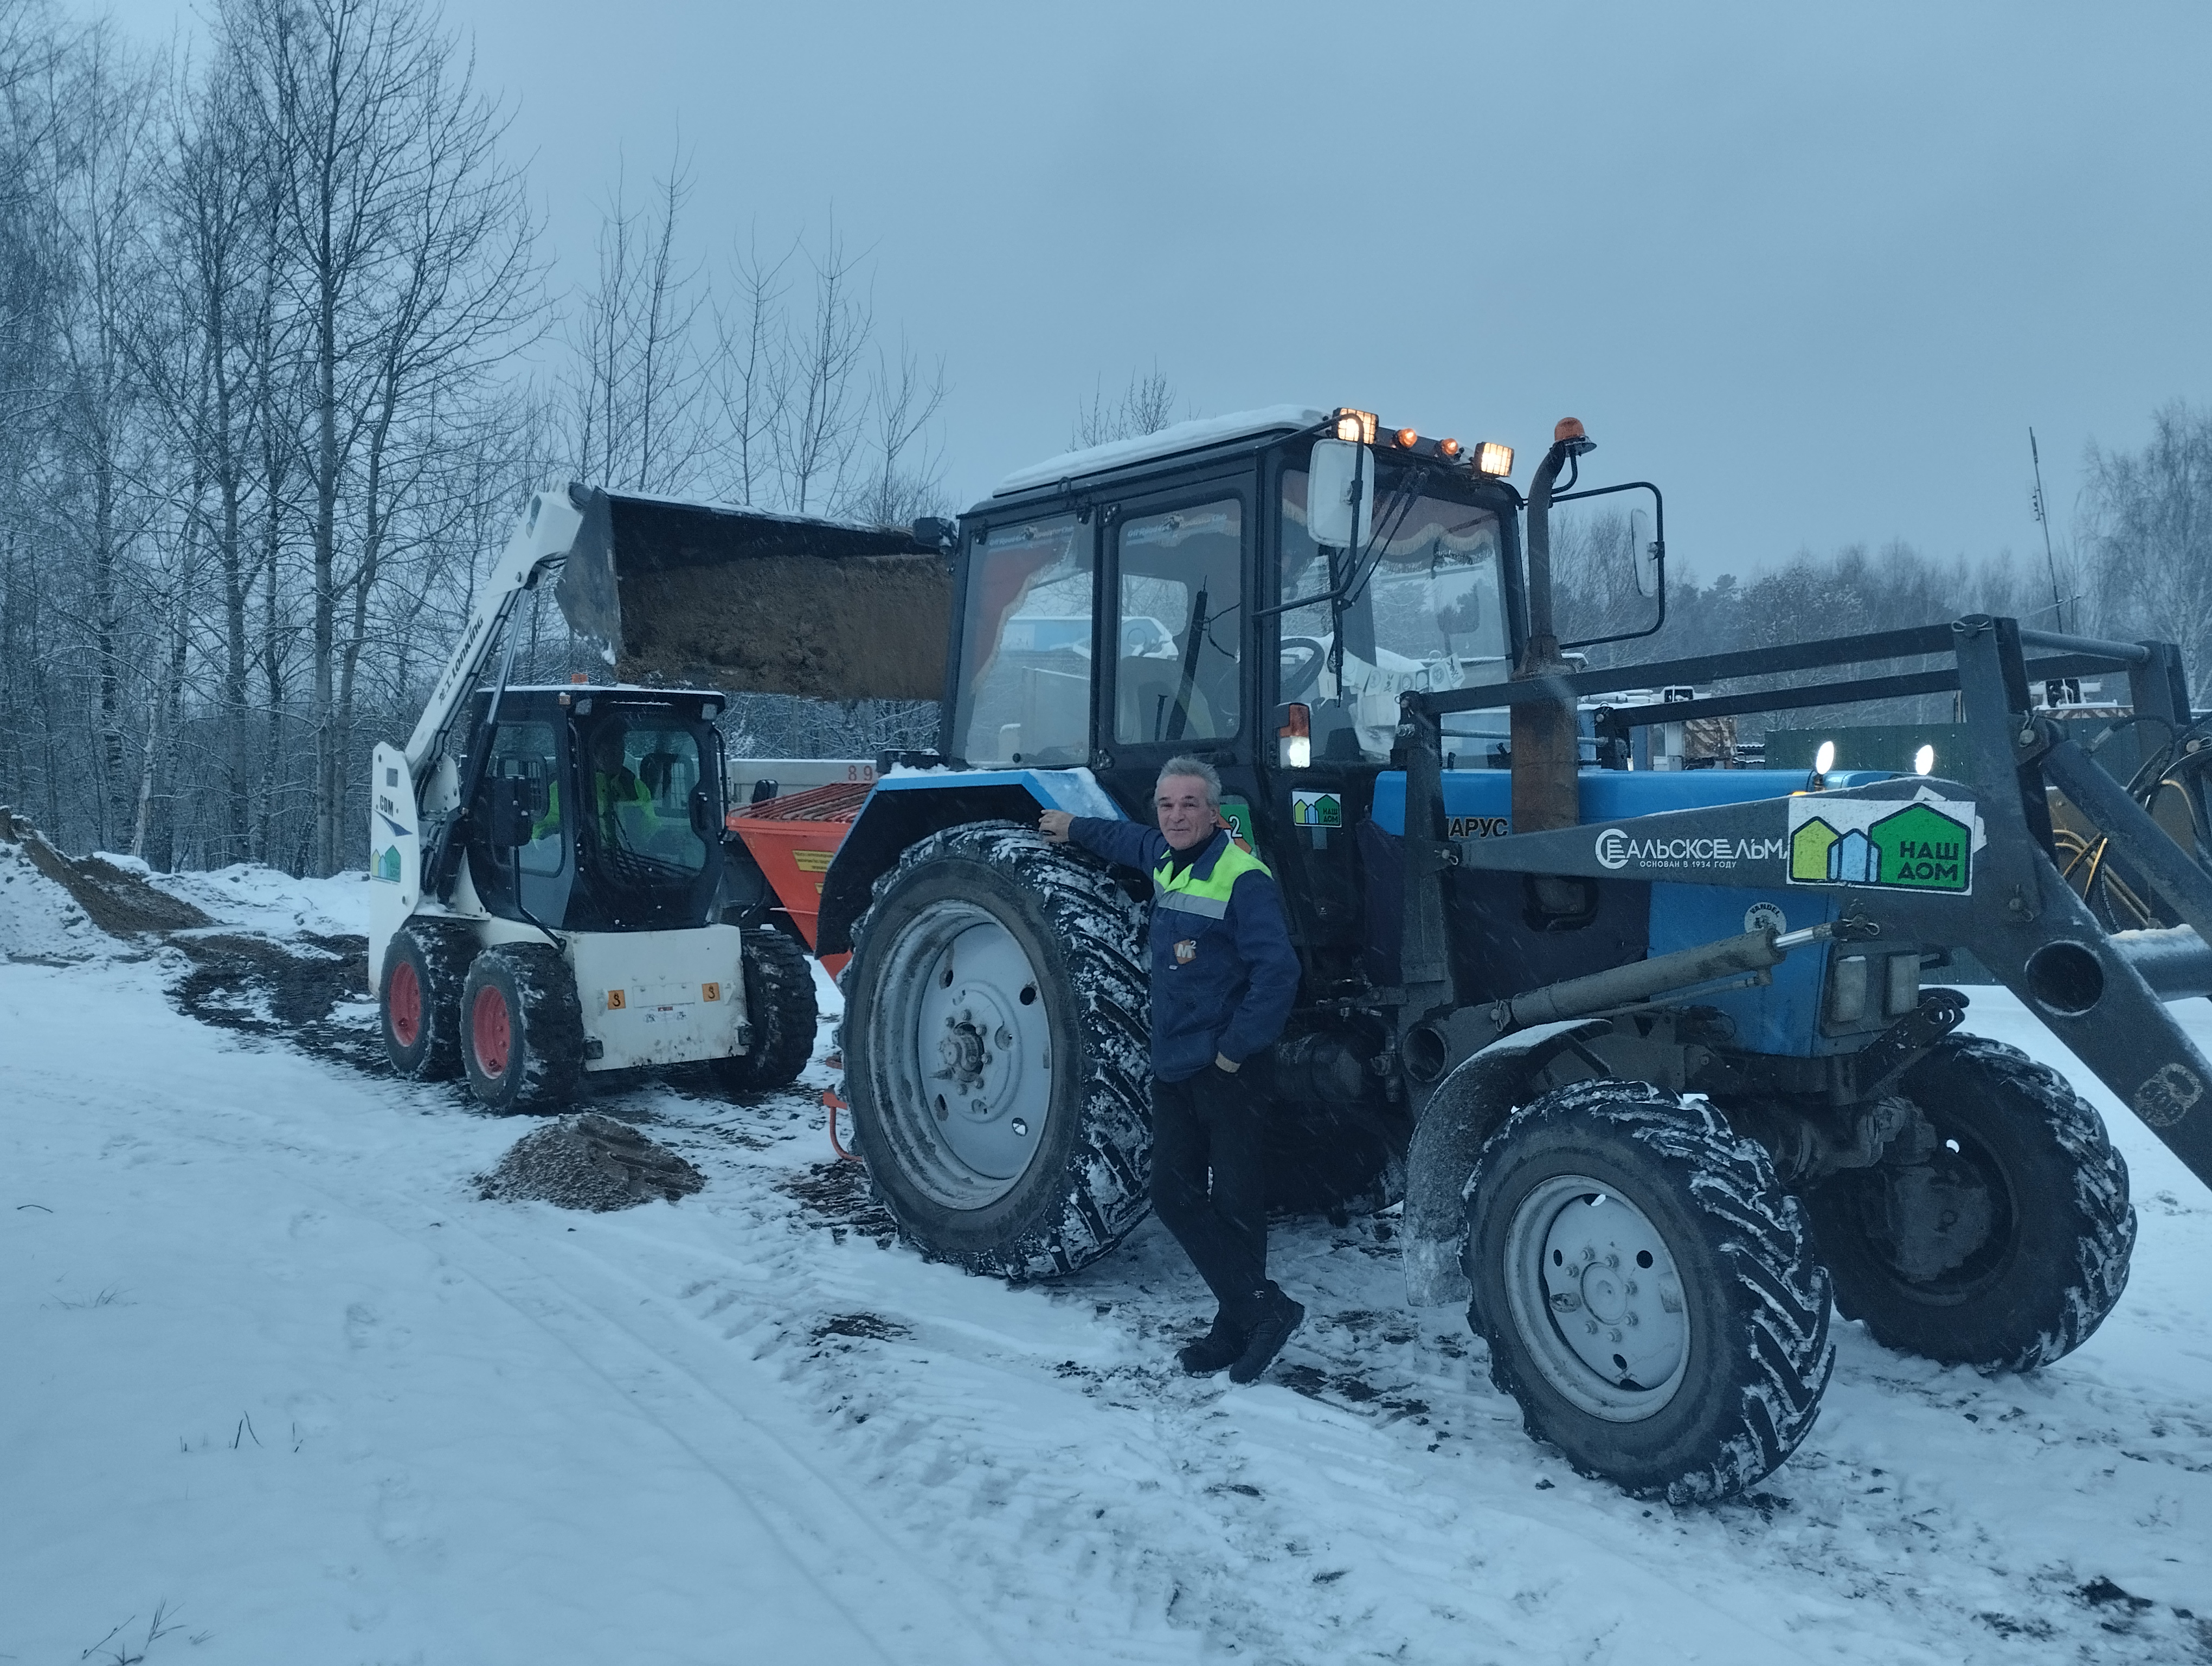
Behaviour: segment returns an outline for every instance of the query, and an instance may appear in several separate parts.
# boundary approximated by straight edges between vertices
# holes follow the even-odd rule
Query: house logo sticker
[[[1316,791],[1293,791],[1291,794],[1291,820],[1296,826],[1334,828],[1342,826],[1342,811],[1340,800],[1335,793]]]
[[[1964,894],[1971,891],[1973,850],[1985,840],[1972,803],[1941,800],[1926,792],[1908,804],[1802,796],[1790,800],[1788,876],[1790,884],[1836,884]]]

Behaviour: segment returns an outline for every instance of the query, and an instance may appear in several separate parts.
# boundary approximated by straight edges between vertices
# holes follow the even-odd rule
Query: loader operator
[[[1158,831],[1131,823],[1044,811],[1038,827],[1050,842],[1072,842],[1108,860],[1149,871],[1156,891],[1150,928],[1153,1089],[1152,1205],[1218,1298],[1218,1311],[1209,1332],[1177,1353],[1183,1371],[1198,1376],[1228,1369],[1233,1383],[1251,1383],[1267,1368],[1304,1316],[1304,1309],[1266,1277],[1265,1108],[1248,1065],[1279,1036],[1293,1005],[1300,972],[1276,883],[1268,867],[1235,842],[1220,815],[1221,781],[1210,763],[1181,756],[1164,764],[1154,792]]]
[[[619,722],[609,722],[597,730],[591,743],[592,809],[598,817],[601,839],[605,848],[642,850],[658,827],[657,810],[650,791],[624,762],[626,730]]]

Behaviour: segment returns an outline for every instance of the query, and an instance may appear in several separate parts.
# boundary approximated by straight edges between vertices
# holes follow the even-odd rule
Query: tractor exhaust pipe
[[[1579,822],[1577,739],[1574,702],[1566,696],[1514,704],[1510,720],[1511,822],[1516,834],[1575,826]],[[1535,472],[1526,505],[1528,641],[1522,660],[1513,673],[1516,682],[1557,678],[1566,672],[1556,635],[1548,519],[1553,488],[1563,466],[1594,447],[1579,420],[1566,417],[1555,425],[1554,441]]]

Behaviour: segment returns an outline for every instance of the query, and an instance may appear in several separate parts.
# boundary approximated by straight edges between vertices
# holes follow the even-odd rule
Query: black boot
[[[1306,1310],[1271,1282],[1261,1295],[1258,1317],[1241,1353],[1229,1369],[1231,1382],[1241,1385],[1253,1382],[1265,1371],[1303,1320]]]
[[[1234,1365],[1243,1353],[1249,1338],[1245,1328],[1233,1324],[1224,1312],[1218,1311],[1210,1331],[1203,1337],[1188,1344],[1177,1352],[1177,1361],[1186,1373],[1195,1376],[1212,1374]]]

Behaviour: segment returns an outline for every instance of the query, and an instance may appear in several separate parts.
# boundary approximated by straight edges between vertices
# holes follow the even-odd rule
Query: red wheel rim
[[[509,1014],[502,990],[489,984],[479,989],[471,1009],[471,1035],[476,1061],[480,1073],[489,1080],[503,1077],[509,1065],[511,1042]]]
[[[394,966],[389,982],[387,1005],[388,1018],[393,1040],[403,1049],[411,1049],[418,1043],[422,1030],[422,989],[419,976],[411,961],[401,958]]]

